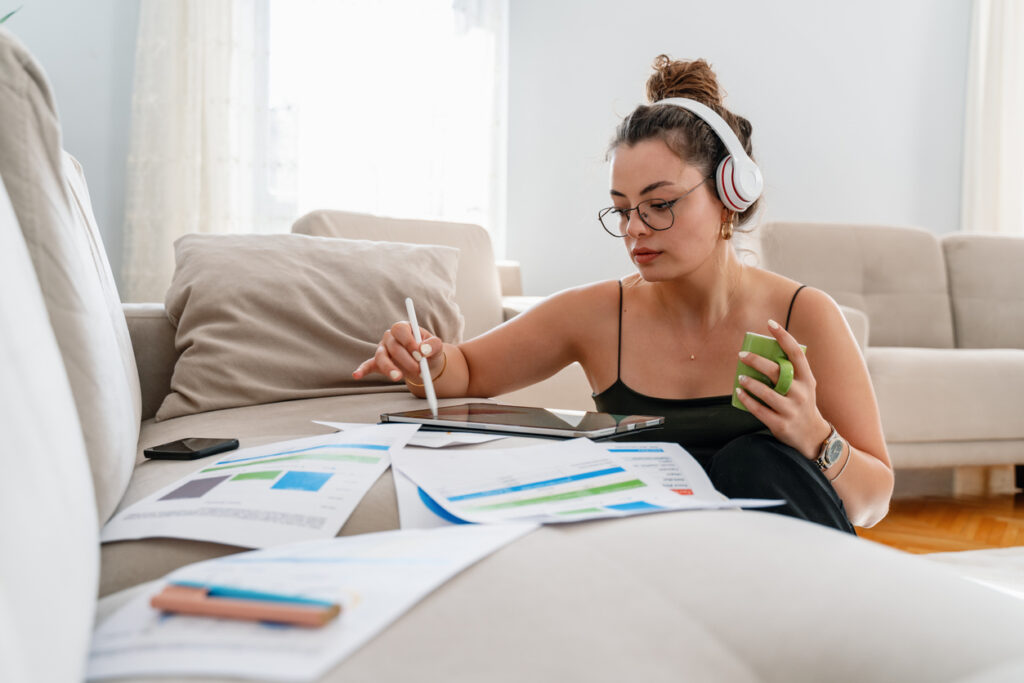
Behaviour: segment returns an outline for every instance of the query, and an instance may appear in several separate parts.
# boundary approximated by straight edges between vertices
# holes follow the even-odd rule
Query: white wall
[[[139,0],[92,0],[85,2],[62,0],[0,0],[0,16],[22,4],[23,8],[3,25],[24,43],[46,71],[54,91],[63,131],[65,149],[79,160],[85,171],[94,211],[115,276],[120,276],[126,162],[128,150],[134,55]]]
[[[963,113],[970,10],[969,0],[867,0],[839,3],[810,0],[724,0],[717,2],[682,0],[510,0],[508,256],[522,262],[527,293],[542,294],[589,281],[620,276],[631,269],[619,243],[603,234],[596,222],[596,211],[609,202],[604,152],[617,122],[641,100],[651,61],[661,51],[679,58],[705,57],[713,64],[728,95],[727,105],[753,122],[755,152],[766,176],[765,219],[878,222],[919,225],[940,233],[958,229]],[[67,147],[85,166],[95,211],[115,273],[120,273],[124,193],[138,0],[9,0],[0,11],[25,5],[6,25],[26,43],[46,69],[56,93]]]
[[[941,233],[958,229],[963,117],[970,14],[969,0],[862,0],[855,2],[732,0],[717,2],[686,0],[512,0],[510,37],[508,257],[521,261],[527,294],[542,294],[589,281],[619,277],[631,270],[621,243],[602,233],[595,212],[608,203],[607,167],[602,158],[617,122],[643,99],[643,87],[655,55],[664,52],[676,58],[705,57],[714,67],[727,94],[726,105],[753,122],[754,151],[767,179],[763,218],[917,225]]]

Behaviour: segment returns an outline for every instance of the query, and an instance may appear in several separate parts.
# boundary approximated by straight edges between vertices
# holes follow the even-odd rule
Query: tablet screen
[[[485,403],[467,403],[439,408],[436,418],[429,409],[383,414],[381,420],[387,422],[415,422],[430,426],[458,429],[470,429],[569,437],[587,436],[592,437],[609,435],[658,425],[664,422],[664,418],[656,416],[626,416],[595,412],[559,410]]]

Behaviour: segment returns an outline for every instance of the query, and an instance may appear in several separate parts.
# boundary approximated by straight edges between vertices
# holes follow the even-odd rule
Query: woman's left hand
[[[778,440],[794,448],[811,461],[818,457],[821,445],[830,433],[829,423],[823,418],[816,405],[816,381],[804,353],[796,339],[785,329],[773,321],[769,321],[770,331],[793,365],[793,381],[786,395],[778,394],[772,387],[779,382],[780,366],[774,361],[753,353],[740,351],[740,361],[768,377],[772,383],[771,387],[753,378],[742,375],[737,395],[741,403],[768,428]],[[752,397],[760,398],[763,404]]]

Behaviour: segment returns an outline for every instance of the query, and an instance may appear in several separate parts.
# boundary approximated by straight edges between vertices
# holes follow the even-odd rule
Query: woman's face
[[[706,262],[719,244],[723,207],[714,192],[714,180],[707,180],[698,167],[686,164],[661,140],[653,139],[639,142],[631,146],[621,145],[613,151],[611,169],[611,199],[617,210],[629,210],[644,202],[648,222],[656,227],[672,222],[668,230],[654,230],[641,220],[637,211],[629,212],[624,241],[631,259],[646,281],[661,281],[687,275]]]

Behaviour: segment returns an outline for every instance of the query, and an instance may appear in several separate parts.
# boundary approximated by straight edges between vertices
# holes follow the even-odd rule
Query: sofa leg
[[[1020,496],[1024,495],[1024,465],[1015,465],[1015,484],[1018,490],[1017,489],[1016,495]]]

